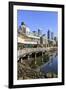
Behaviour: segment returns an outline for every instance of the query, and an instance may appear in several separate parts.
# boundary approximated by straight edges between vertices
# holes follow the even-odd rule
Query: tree
[[[25,25],[25,23],[23,22],[21,22],[21,25]]]
[[[33,34],[36,35],[36,31],[33,31]]]

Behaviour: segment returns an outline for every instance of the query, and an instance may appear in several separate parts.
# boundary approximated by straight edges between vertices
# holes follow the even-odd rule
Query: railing
[[[42,52],[50,50],[54,48],[58,48],[56,47],[49,47],[45,48],[25,48],[21,50],[18,50],[18,57],[22,56],[22,55],[31,53],[36,52]]]

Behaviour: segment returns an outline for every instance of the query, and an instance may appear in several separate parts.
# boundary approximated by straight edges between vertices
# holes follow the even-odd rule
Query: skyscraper
[[[39,28],[38,30],[38,36],[42,35],[41,34],[41,30]]]
[[[53,38],[53,32],[51,32],[51,38],[53,41],[54,36]]]
[[[48,30],[47,35],[48,40],[50,40],[50,30]]]

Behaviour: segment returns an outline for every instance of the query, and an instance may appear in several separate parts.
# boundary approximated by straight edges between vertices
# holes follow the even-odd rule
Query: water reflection
[[[18,79],[30,79],[45,78],[57,78],[58,74],[58,58],[57,51],[52,51],[54,52],[45,52],[42,56],[42,53],[37,53],[35,54],[34,52],[34,54],[30,56],[26,56],[25,58],[22,58],[22,63],[20,62],[18,62]]]
[[[51,53],[50,55],[47,53],[42,56],[44,57],[40,56],[36,57],[36,59],[33,59],[30,65],[31,68],[46,74],[47,73],[53,73],[57,75],[58,73],[58,57],[57,52],[53,52],[55,53]]]
[[[41,72],[48,73],[49,72],[57,74],[58,72],[58,59],[57,61],[58,57],[59,56],[52,56],[50,60],[49,58],[49,60],[46,64],[41,66]]]

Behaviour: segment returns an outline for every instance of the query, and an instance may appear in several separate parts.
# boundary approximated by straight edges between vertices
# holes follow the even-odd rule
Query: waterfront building
[[[44,46],[42,47],[47,47],[48,45],[48,40],[45,34],[40,37],[40,43]]]
[[[30,33],[30,30],[28,26],[25,26],[27,25],[23,22],[22,22],[20,27],[18,31],[19,32],[23,34],[27,34],[26,35]]]
[[[33,47],[37,47],[38,44],[40,44],[40,37],[39,37],[35,34],[32,32],[31,33],[29,27],[27,27],[27,25],[22,22],[20,30],[18,30],[18,49],[21,48],[19,49],[24,48]]]
[[[44,47],[51,46],[56,44],[56,40],[53,40],[53,33],[51,34],[52,40],[50,37],[50,31],[48,30],[47,34],[47,38],[45,34],[41,35],[41,33],[39,29],[37,33],[36,31],[31,32],[29,27],[23,22],[22,21],[21,25],[18,30],[18,49],[27,48],[31,48]]]

